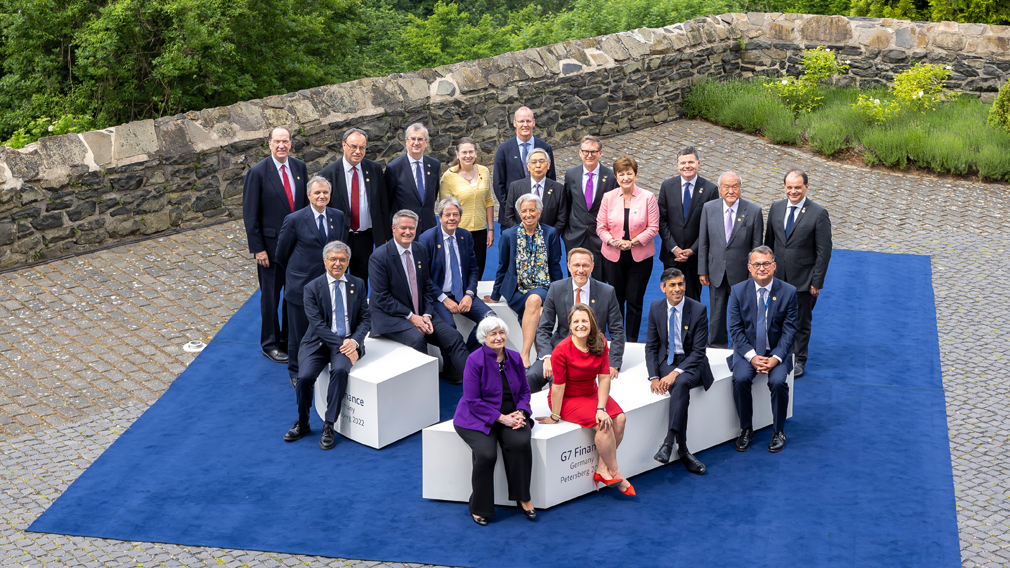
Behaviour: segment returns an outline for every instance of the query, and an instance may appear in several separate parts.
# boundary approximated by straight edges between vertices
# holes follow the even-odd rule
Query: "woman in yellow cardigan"
[[[494,228],[493,219],[495,203],[491,186],[491,176],[487,167],[477,164],[477,146],[473,139],[464,136],[456,145],[456,156],[441,179],[439,200],[452,196],[460,202],[462,218],[459,227],[465,229],[471,233],[474,239],[474,250],[476,258],[479,279],[483,278],[488,246],[492,246],[494,237]]]

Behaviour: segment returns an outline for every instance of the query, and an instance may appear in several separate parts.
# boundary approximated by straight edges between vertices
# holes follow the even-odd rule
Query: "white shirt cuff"
[[[753,357],[756,356],[756,350],[752,349],[747,352],[743,355],[749,363]]]
[[[439,302],[444,302],[444,300],[448,297],[447,294],[443,293],[437,298]]]
[[[675,368],[674,371],[678,373],[678,375],[683,374],[683,370],[679,368]]]
[[[774,358],[778,360],[779,363],[782,363],[782,359],[777,355],[773,355]]]

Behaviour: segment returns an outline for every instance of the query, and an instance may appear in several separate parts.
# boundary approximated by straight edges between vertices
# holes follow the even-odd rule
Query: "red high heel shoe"
[[[594,472],[593,480],[595,489],[597,492],[599,488],[598,484],[602,483],[604,487],[609,487],[619,483],[623,481],[623,478],[607,479],[605,478],[597,472]]]
[[[621,493],[627,496],[636,496],[636,493],[633,486],[632,486],[629,481],[629,484],[627,488],[623,490],[620,490]]]

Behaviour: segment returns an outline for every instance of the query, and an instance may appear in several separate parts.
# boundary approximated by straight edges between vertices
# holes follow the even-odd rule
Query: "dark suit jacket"
[[[391,215],[382,167],[376,162],[364,158],[359,166],[361,170],[362,180],[365,186],[372,228],[373,241],[375,246],[383,244],[391,238]],[[317,174],[329,180],[332,188],[331,196],[328,206],[339,210],[343,212],[350,231],[351,209],[345,176],[343,161],[342,157],[335,162],[325,167]]]
[[[683,348],[685,352],[685,359],[676,366],[686,373],[699,373],[706,391],[710,388],[714,379],[707,359],[708,323],[705,306],[699,302],[685,297],[683,310],[681,335]],[[648,315],[647,336],[645,351],[646,364],[650,379],[664,377],[659,368],[669,357],[669,335],[668,304],[665,297],[652,302]]]
[[[539,357],[548,356],[558,344],[571,334],[568,324],[568,314],[574,304],[572,276],[552,283],[545,300],[541,318],[537,326],[536,341]],[[611,340],[609,356],[611,366],[620,370],[623,360],[626,338],[622,312],[613,287],[609,285],[590,278],[590,307],[593,311],[602,333],[609,333]]]
[[[596,231],[597,217],[604,193],[618,187],[613,171],[601,164],[598,179],[594,179],[594,200],[591,208],[587,211],[585,200],[585,191],[582,185],[583,165],[570,168],[565,175],[565,201],[569,210],[565,224],[564,240],[570,249],[582,245],[583,239],[588,238],[591,245],[591,250],[601,250],[602,242]],[[603,262],[600,257],[596,262]]]
[[[292,212],[279,172],[274,166],[272,157],[269,156],[248,170],[244,181],[243,198],[243,217],[250,252],[254,254],[265,250],[269,256],[274,254],[280,229],[285,217]],[[307,171],[304,162],[289,156],[287,162],[294,181],[293,196],[295,212],[309,205],[306,193]]]
[[[568,214],[568,209],[565,197],[563,184],[546,177],[542,181],[541,193],[544,206],[540,219],[541,223],[555,228],[559,235],[563,235]],[[513,182],[508,189],[508,193],[505,201],[500,202],[503,220],[500,220],[502,231],[522,223],[515,208],[515,203],[522,195],[531,193],[532,183],[531,178],[522,178]]]
[[[788,372],[792,369],[792,360],[793,344],[798,322],[798,304],[795,287],[775,277],[771,289],[771,296],[768,300],[768,327],[767,336],[771,349],[767,356],[778,355]],[[731,371],[739,363],[750,365],[745,356],[755,346],[758,314],[757,296],[753,279],[748,279],[732,287],[730,294],[728,313],[729,330],[733,345],[733,354],[726,359]]]
[[[402,154],[387,165],[384,175],[384,182],[388,193],[389,209],[385,225],[391,227],[392,215],[403,209],[409,209],[419,215],[420,222],[416,232],[421,233],[437,225],[434,209],[439,194],[440,174],[441,165],[438,160],[429,156],[423,156],[425,179],[425,198],[423,204],[420,199],[408,154]]]
[[[495,302],[504,297],[508,303],[517,292],[518,284],[516,258],[518,231],[524,231],[521,225],[503,231],[499,245],[499,264],[491,297]],[[548,253],[548,271],[551,282],[562,279],[563,275],[561,268],[561,245],[557,232],[550,226],[541,224]]]
[[[697,175],[692,189],[692,197],[687,220],[683,214],[683,195],[680,176],[676,176],[663,182],[660,189],[658,199],[660,212],[659,227],[662,244],[660,259],[665,265],[675,262],[672,250],[676,247],[683,249],[691,249],[697,255],[699,248],[699,239],[702,209],[705,203],[719,198],[718,186]]]
[[[506,203],[506,194],[514,181],[527,177],[522,160],[521,151],[516,136],[512,136],[497,147],[494,159],[493,176],[493,189],[500,205]],[[556,181],[556,172],[552,147],[545,141],[534,136],[532,137],[533,146],[530,151],[536,148],[543,148],[547,153],[551,164],[545,177]],[[502,223],[504,208],[501,208],[498,222]]]
[[[424,232],[417,240],[426,247],[430,263],[429,267],[431,280],[436,290],[441,291],[448,267],[446,266],[445,257],[444,242],[441,227],[436,227]],[[461,228],[457,228],[455,233],[456,243],[460,258],[460,270],[463,281],[464,293],[468,291],[477,294],[478,273],[473,238],[470,232]],[[463,298],[456,298],[457,303]]]
[[[322,252],[325,245],[320,236],[315,220],[315,210],[310,206],[291,214],[286,217],[280,231],[275,257],[275,261],[285,269],[285,300],[292,304],[301,305],[303,286],[325,273]],[[347,227],[343,214],[339,210],[327,208],[326,212],[328,224],[327,233],[327,243],[336,240],[347,242]]]
[[[725,218],[723,214],[723,199],[716,199],[705,203],[702,212],[698,251],[698,274],[708,276],[715,287],[721,286],[725,277],[731,285],[741,282],[749,277],[747,266],[750,251],[762,243],[764,223],[760,206],[742,199],[738,200],[733,230],[728,244],[725,238]]]
[[[480,431],[487,435],[495,422],[501,415],[500,409],[504,390],[496,354],[490,347],[482,346],[467,357],[463,378],[463,394],[458,404],[453,420],[455,426]],[[506,348],[505,374],[516,408],[523,411],[528,418],[532,413],[530,406],[531,392],[519,353]]]
[[[324,344],[334,353],[339,351],[344,339],[332,332],[332,314],[331,293],[325,274],[308,283],[304,288],[302,301],[309,325],[300,345],[300,352],[311,353]],[[347,280],[345,286],[347,299],[346,312],[349,322],[348,337],[357,343],[359,356],[365,353],[365,339],[371,329],[371,320],[364,281],[345,272]]]
[[[765,244],[775,252],[777,267],[775,276],[793,285],[801,292],[809,292],[810,286],[820,289],[824,287],[825,277],[832,251],[831,228],[828,211],[808,198],[797,216],[790,236],[786,240],[784,220],[788,204],[787,200],[776,201],[770,207],[765,237]]]
[[[409,285],[409,281],[400,259],[398,246],[393,239],[375,250],[369,260],[369,284],[371,291],[369,303],[372,315],[372,335],[415,329],[413,325],[407,318],[414,310]],[[411,254],[415,267],[415,271],[418,285],[419,315],[431,315],[438,293],[429,276],[429,261],[426,247],[416,241],[411,244]]]

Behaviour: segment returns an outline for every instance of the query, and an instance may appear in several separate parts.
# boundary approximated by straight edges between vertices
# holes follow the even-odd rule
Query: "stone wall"
[[[952,65],[951,88],[991,98],[1010,69],[1010,27],[769,13],[713,15],[660,29],[643,29],[505,54],[493,58],[323,87],[154,120],[143,120],[99,131],[46,138],[21,150],[3,148],[0,154],[0,268],[73,253],[174,228],[199,226],[226,217],[241,217],[242,181],[247,168],[269,154],[265,142],[271,127],[285,125],[294,132],[294,155],[308,162],[310,175],[340,156],[340,135],[352,125],[369,132],[368,157],[385,162],[402,152],[403,127],[417,121],[427,124],[432,137],[431,152],[443,161],[453,140],[466,134],[476,139],[489,161],[496,145],[513,134],[510,113],[525,103],[536,112],[538,133],[554,144],[569,144],[585,134],[613,134],[675,119],[684,92],[698,77],[745,77],[797,72],[801,49],[825,45],[840,52],[852,69],[837,82],[862,86],[883,84],[917,61]]]

